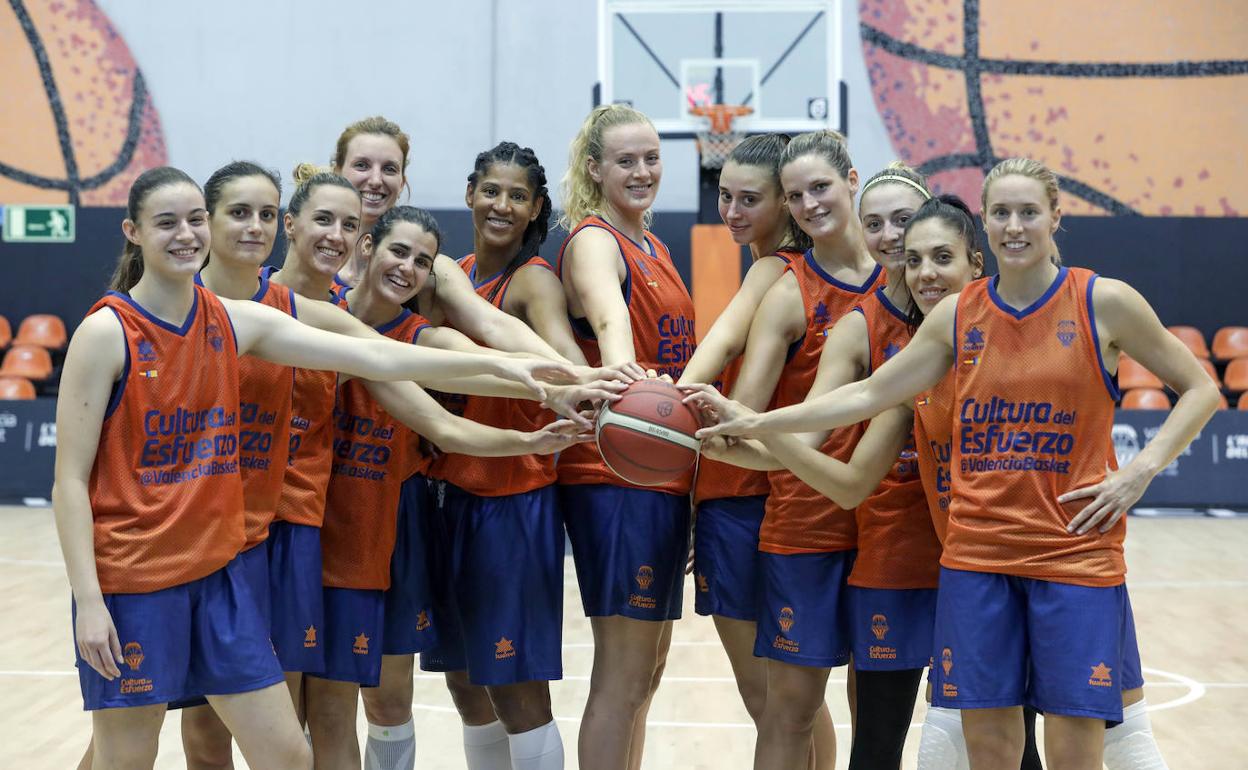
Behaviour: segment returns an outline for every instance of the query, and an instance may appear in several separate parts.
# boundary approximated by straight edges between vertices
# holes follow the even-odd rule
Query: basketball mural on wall
[[[69,203],[92,206],[125,206],[130,184],[144,169],[167,164],[166,147],[158,116],[138,67],[124,40],[92,0],[12,0],[0,12],[0,67],[6,81],[0,92],[0,203]]]
[[[1062,177],[1064,212],[1074,214],[1137,214],[1171,216],[1247,216],[1240,191],[1248,166],[1242,134],[1248,122],[1248,9],[1242,0],[1157,0],[1147,3],[1090,3],[1083,0],[1060,0],[1044,5],[966,0],[863,0],[860,5],[860,32],[875,103],[898,157],[926,173],[939,191],[957,193],[977,209],[984,172],[1000,159],[1023,154],[1042,161]]]

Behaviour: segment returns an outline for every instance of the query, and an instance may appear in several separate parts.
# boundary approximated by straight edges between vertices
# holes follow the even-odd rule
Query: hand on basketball
[[[712,386],[704,384],[684,384],[678,386],[686,395],[684,401],[696,410],[704,427],[697,432],[696,437],[704,440],[713,436],[739,436],[748,435],[752,420],[758,414],[751,409],[725,396]]]
[[[81,605],[77,609],[75,628],[75,634],[79,653],[82,659],[109,682],[121,675],[119,665],[123,660],[123,653],[115,627],[110,614],[101,599],[98,603]]]
[[[566,449],[574,444],[593,441],[594,437],[592,431],[586,432],[585,424],[592,428],[592,412],[586,412],[580,416],[580,422],[569,419],[557,420],[530,434],[533,446],[532,453],[537,454],[552,454]]]
[[[1068,524],[1067,532],[1083,535],[1100,523],[1099,532],[1108,532],[1141,498],[1152,478],[1146,473],[1129,465],[1117,471],[1107,468],[1106,478],[1098,484],[1066,492],[1058,497],[1058,502],[1063,504],[1076,499],[1092,497],[1093,501],[1083,508]]]

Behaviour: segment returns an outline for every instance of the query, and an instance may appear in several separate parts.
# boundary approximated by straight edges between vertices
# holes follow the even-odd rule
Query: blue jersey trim
[[[808,249],[803,257],[810,268],[825,281],[845,291],[859,294],[866,293],[877,280],[883,268],[878,263],[865,282],[858,286],[845,283],[834,278],[821,267],[814,258],[812,249]]]
[[[260,302],[268,292],[269,285],[269,281],[267,277],[261,276],[259,278],[259,286],[257,292],[251,297],[251,301],[256,302]]]
[[[865,341],[866,345],[866,376],[870,376],[872,372],[872,351],[871,328],[869,321],[867,321],[865,310],[859,305],[855,305],[850,312],[856,312],[862,315],[864,323],[866,327],[866,337]]]
[[[1103,382],[1109,394],[1110,398],[1116,402],[1120,399],[1122,395],[1118,386],[1117,373],[1111,375],[1105,367],[1097,330],[1093,300],[1093,288],[1099,275],[1093,274],[1088,281],[1086,295],[1087,312],[1090,326],[1091,336]]]
[[[413,344],[418,344],[418,340],[420,335],[423,331],[432,327],[432,325],[428,323],[418,325],[411,336],[410,343]]]
[[[374,327],[378,333],[384,335],[412,315],[411,311],[403,308],[399,314],[393,319],[378,326]]]
[[[997,287],[1000,278],[999,274],[990,279],[988,285],[988,294],[996,306],[1019,321],[1037,311],[1042,307],[1054,296],[1058,289],[1066,279],[1068,274],[1068,269],[1062,266],[1053,282],[1043,294],[1029,306],[1022,310],[1016,310],[1004,302],[997,293]]]
[[[875,293],[884,308],[901,321],[905,323],[909,323],[909,318],[904,312],[891,302],[887,296],[885,291],[885,287],[879,287]]]
[[[159,327],[180,336],[184,336],[196,319],[198,308],[198,292],[194,292],[192,306],[186,318],[180,327],[165,321],[155,316],[127,294],[110,290],[107,294],[121,299],[138,311],[145,319]]]
[[[296,295],[293,289],[288,288],[290,304],[290,314],[292,318],[298,319],[296,299]]]
[[[104,416],[104,420],[108,419],[119,405],[126,386],[131,367],[131,358],[128,341],[125,331],[125,327],[121,320],[119,312],[110,306],[109,310],[113,312],[122,328],[123,336],[124,364],[120,379],[113,383],[109,401]]]

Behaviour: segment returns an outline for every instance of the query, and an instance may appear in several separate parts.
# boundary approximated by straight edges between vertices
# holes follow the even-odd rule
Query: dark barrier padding
[[[56,443],[55,398],[41,398],[29,401],[0,401],[0,494],[0,502],[8,503],[19,502],[24,498],[51,498]]]
[[[1143,507],[1222,507],[1248,510],[1248,418],[1248,412],[1225,411],[1216,413],[1205,429],[1175,462],[1156,477],[1139,505]],[[55,399],[43,398],[32,401],[0,402],[0,502],[15,502],[27,497],[50,498],[56,438],[55,419]],[[1129,461],[1156,432],[1168,413],[1147,411],[1118,411],[1113,436],[1120,464]]]

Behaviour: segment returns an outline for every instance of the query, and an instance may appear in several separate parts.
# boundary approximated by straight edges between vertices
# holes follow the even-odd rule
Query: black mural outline
[[[142,116],[148,104],[149,97],[143,77],[136,64],[133,81],[132,98],[125,138],[116,159],[97,174],[84,179],[80,177],[69,133],[68,122],[43,44],[22,0],[10,0],[10,4],[26,36],[38,64],[46,95],[50,105],[67,171],[67,179],[57,179],[28,172],[0,162],[0,175],[37,188],[67,190],[70,204],[78,205],[81,191],[99,188],[113,179],[131,163],[138,144],[142,127]]]
[[[1237,75],[1248,73],[1248,60],[1224,60],[1136,63],[1090,63],[986,59],[979,57],[979,0],[963,0],[964,53],[961,57],[932,50],[900,40],[864,22],[860,22],[861,37],[864,42],[897,57],[940,68],[963,71],[966,83],[967,103],[976,149],[974,153],[953,153],[931,158],[917,167],[924,175],[964,168],[980,168],[985,174],[1001,160],[993,153],[981,91],[982,74],[1035,75],[1055,77],[1110,78],[1175,78]],[[1076,179],[1058,174],[1059,181],[1067,191],[1115,215],[1139,215],[1138,211],[1104,192]]]

